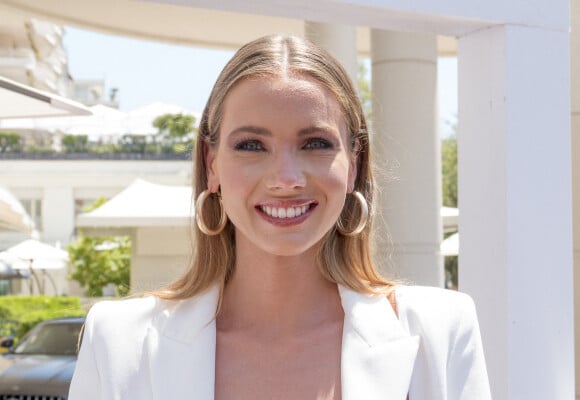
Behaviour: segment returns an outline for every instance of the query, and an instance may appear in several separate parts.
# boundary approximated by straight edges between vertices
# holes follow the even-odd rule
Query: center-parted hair
[[[223,69],[213,88],[201,118],[194,154],[194,166],[193,183],[195,197],[208,188],[205,154],[208,147],[217,146],[220,139],[220,130],[226,98],[234,86],[245,79],[252,78],[300,75],[306,75],[313,78],[333,95],[341,108],[351,146],[350,151],[356,152],[357,172],[354,189],[362,193],[368,204],[371,217],[361,233],[354,236],[343,236],[334,226],[320,241],[317,263],[325,279],[363,293],[390,291],[392,283],[382,278],[375,269],[371,260],[369,235],[372,228],[372,216],[374,212],[374,184],[369,157],[369,139],[365,117],[358,95],[347,73],[337,60],[326,51],[304,39],[295,36],[273,35],[260,38],[241,47]],[[180,279],[153,294],[166,299],[183,299],[199,294],[217,282],[223,289],[235,268],[235,228],[229,220],[224,230],[216,236],[206,236],[193,223],[192,230],[192,255],[189,268]],[[357,226],[360,216],[360,208],[353,195],[347,195],[340,218],[345,229]],[[218,196],[210,196],[201,211],[206,224],[211,227],[217,226],[220,216],[220,206]]]

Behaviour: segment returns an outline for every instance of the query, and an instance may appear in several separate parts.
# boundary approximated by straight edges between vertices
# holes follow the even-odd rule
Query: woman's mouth
[[[310,209],[311,204],[307,204],[309,205],[305,205],[297,207],[280,207],[260,206],[261,210],[266,214],[271,217],[276,218],[292,218],[297,217],[305,213]]]
[[[311,202],[304,204],[287,206],[275,205],[260,205],[255,208],[261,211],[264,216],[270,221],[277,224],[292,223],[299,223],[306,218],[310,211],[316,207],[317,203],[315,202]]]

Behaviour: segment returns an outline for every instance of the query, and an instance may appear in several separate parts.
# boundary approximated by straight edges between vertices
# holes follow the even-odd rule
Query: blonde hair
[[[273,35],[260,38],[245,45],[239,49],[221,72],[213,88],[201,118],[194,157],[194,191],[196,197],[207,188],[207,172],[205,162],[205,148],[217,145],[225,98],[237,83],[250,77],[277,76],[288,74],[308,75],[317,81],[334,95],[342,110],[350,137],[351,150],[357,153],[357,174],[354,189],[362,193],[368,203],[370,216],[374,213],[374,185],[369,157],[369,144],[366,120],[356,91],[344,68],[326,51],[303,39],[293,36]],[[369,235],[372,227],[371,217],[364,230],[356,236],[344,236],[334,227],[322,238],[317,261],[322,274],[328,280],[362,293],[389,292],[394,283],[384,279],[376,270],[371,259]],[[216,283],[220,283],[222,290],[232,273],[235,265],[235,237],[233,224],[229,220],[223,231],[215,236],[204,235],[195,225],[192,260],[189,268],[180,279],[153,294],[166,299],[182,299],[197,295]],[[345,229],[352,229],[358,222],[361,215],[360,208],[354,196],[348,195],[340,217]],[[203,219],[209,227],[217,226],[220,216],[220,205],[217,196],[211,195],[202,209]]]

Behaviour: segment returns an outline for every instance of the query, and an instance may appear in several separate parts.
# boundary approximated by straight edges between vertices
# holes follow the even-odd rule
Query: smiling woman
[[[208,187],[211,193],[221,192],[223,206],[236,231],[236,248],[260,258],[261,254],[296,255],[313,248],[334,225],[343,207],[347,191],[352,193],[356,174],[356,155],[350,148],[348,136],[338,103],[326,89],[309,76],[291,75],[244,80],[234,87],[226,99],[219,143],[209,148],[206,157],[208,168]]]
[[[255,40],[240,49],[219,75],[201,119],[195,157],[196,231],[191,265],[182,278],[145,298],[97,304],[89,314],[69,399],[151,399],[174,398],[213,399],[301,399],[488,400],[490,396],[476,315],[471,299],[463,294],[432,288],[404,287],[378,274],[369,253],[374,191],[367,126],[358,96],[344,69],[325,51],[298,37],[274,35]]]

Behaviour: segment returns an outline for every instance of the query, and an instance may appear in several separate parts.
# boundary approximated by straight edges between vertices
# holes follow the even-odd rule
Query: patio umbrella
[[[14,130],[18,131],[25,130],[45,131],[54,133],[59,132],[66,134],[77,135],[87,135],[92,140],[98,139],[105,136],[122,135],[126,130],[126,113],[113,108],[102,105],[96,105],[89,108],[92,115],[76,116],[47,117],[43,118],[19,118],[0,121],[0,128],[7,130]]]
[[[102,105],[96,105],[89,108],[93,115],[89,116],[81,116],[62,118],[62,123],[55,129],[66,134],[75,135],[87,135],[90,140],[97,140],[104,137],[120,136],[126,132],[126,113],[116,109]]]
[[[156,118],[162,115],[169,114],[185,114],[192,115],[199,121],[200,114],[186,109],[180,106],[176,105],[159,102],[155,102],[150,104],[133,110],[127,113],[127,132],[136,135],[155,135],[159,130],[153,126],[153,123]]]
[[[34,223],[22,205],[14,195],[7,189],[1,186],[0,187],[0,231],[13,231],[31,234],[35,228]]]
[[[41,91],[5,78],[0,76],[0,103],[2,106],[0,109],[0,119],[27,117],[37,117],[67,115],[90,115],[91,113],[84,105],[62,97],[47,92]]]
[[[35,271],[42,271],[43,277],[49,279],[56,292],[56,286],[50,275],[47,275],[47,270],[60,270],[67,266],[69,257],[66,251],[39,241],[34,239],[28,239],[8,249],[0,254],[0,260],[9,264],[12,269],[17,270],[25,270],[29,271],[36,281],[40,293],[44,293],[44,280],[42,286]],[[32,280],[30,286],[30,292],[33,293]]]
[[[28,278],[28,276],[24,274],[22,274],[20,270],[16,270],[12,268],[10,264],[6,261],[2,260],[0,260],[0,279],[4,280],[8,280],[18,278]]]

